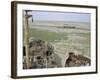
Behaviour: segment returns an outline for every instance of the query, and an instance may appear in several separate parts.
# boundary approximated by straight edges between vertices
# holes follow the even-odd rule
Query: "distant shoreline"
[[[90,23],[80,22],[74,22],[60,21],[35,21],[31,22],[30,20],[29,24],[30,28],[35,27],[50,27],[63,28],[68,28],[75,29],[73,28],[83,29],[90,30],[91,26],[91,24]]]

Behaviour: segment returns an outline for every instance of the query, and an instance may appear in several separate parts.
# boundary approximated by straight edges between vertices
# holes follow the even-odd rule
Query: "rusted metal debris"
[[[26,67],[26,63],[25,60],[26,62],[25,57],[24,55],[23,66],[24,64],[23,69],[27,69],[42,68],[50,68],[59,67],[59,63],[58,65],[57,62],[55,58],[59,58],[58,59],[60,58],[58,57],[57,56],[54,52],[54,48],[51,44],[41,40],[35,40],[32,42],[30,42],[29,47],[29,59],[31,64],[29,68]],[[25,48],[26,47],[22,48],[25,49]]]
[[[70,51],[69,56],[65,63],[65,67],[75,67],[86,66],[90,66],[91,64],[91,60],[89,58],[79,54],[75,55],[75,53],[71,52]]]

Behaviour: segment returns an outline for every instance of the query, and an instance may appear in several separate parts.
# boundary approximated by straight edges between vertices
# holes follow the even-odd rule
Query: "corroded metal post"
[[[24,29],[24,33],[25,37],[24,35],[25,42],[25,46],[26,58],[26,64],[28,70],[30,68],[29,55],[29,25],[28,20],[31,16],[32,18],[32,15],[28,15],[29,10],[25,10],[25,16],[24,14],[25,20]],[[31,10],[30,9],[30,11],[31,11]]]

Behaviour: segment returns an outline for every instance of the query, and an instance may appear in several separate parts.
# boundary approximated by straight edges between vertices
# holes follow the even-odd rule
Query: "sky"
[[[46,11],[32,11],[32,15],[34,20],[42,20],[55,21],[66,21],[79,22],[90,22],[91,20],[91,14],[87,13],[79,13],[65,12],[60,12]]]

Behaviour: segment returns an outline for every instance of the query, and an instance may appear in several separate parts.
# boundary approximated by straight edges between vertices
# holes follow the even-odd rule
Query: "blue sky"
[[[43,11],[32,11],[33,19],[36,20],[42,20],[55,21],[67,21],[80,22],[90,22],[91,20],[91,14],[87,13],[78,13],[64,12],[57,12]]]

